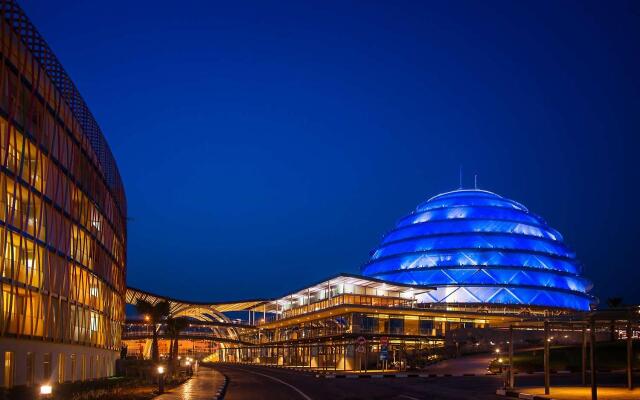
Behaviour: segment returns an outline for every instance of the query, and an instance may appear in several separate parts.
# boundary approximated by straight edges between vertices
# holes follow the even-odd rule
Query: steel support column
[[[633,349],[632,332],[632,328],[631,321],[628,319],[626,328],[627,344],[627,385],[629,390],[633,390]]]
[[[513,327],[514,326],[510,325],[509,330],[509,372],[508,387],[512,389],[515,385],[514,386],[515,374],[513,361],[514,349],[514,334]]]
[[[545,320],[544,325],[544,374],[545,396],[550,394],[550,349],[549,322]]]
[[[582,385],[585,386],[587,385],[587,329],[585,325],[582,330],[582,342],[581,365],[581,369]]]
[[[592,318],[590,322],[590,357],[591,379],[591,396],[592,400],[597,400],[598,396],[597,391],[597,377],[596,368],[597,370],[596,361],[596,324],[595,319]]]

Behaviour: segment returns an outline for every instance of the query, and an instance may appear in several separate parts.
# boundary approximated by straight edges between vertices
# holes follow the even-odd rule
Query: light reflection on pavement
[[[218,387],[222,384],[224,377],[218,372],[214,370],[206,368],[200,368],[198,374],[182,385],[172,389],[168,392],[160,396],[155,397],[154,400],[210,400],[214,397]]]

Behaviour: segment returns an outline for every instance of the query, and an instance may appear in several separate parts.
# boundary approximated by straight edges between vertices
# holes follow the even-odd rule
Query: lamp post
[[[159,366],[157,367],[158,377],[158,393],[160,394],[164,393],[164,373],[165,371],[163,366]]]

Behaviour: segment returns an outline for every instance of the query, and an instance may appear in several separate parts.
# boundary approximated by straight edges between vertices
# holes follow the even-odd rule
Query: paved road
[[[456,400],[460,399],[489,400],[502,399],[494,394],[501,381],[498,377],[455,377],[436,379],[402,378],[358,379],[333,379],[317,378],[312,374],[280,369],[243,365],[220,364],[215,367],[229,378],[225,400],[261,399],[313,400],[333,399],[342,400],[380,400],[384,399],[399,400],[431,399],[436,400]]]
[[[424,372],[428,373],[445,374],[455,374],[459,375],[466,374],[471,374],[482,375],[488,372],[488,367],[491,361],[495,358],[495,354],[491,353],[485,353],[481,354],[477,354],[456,358],[444,360],[432,365],[426,367]]]
[[[492,376],[423,378],[400,378],[336,379],[316,378],[314,374],[283,369],[233,364],[219,364],[214,367],[228,376],[229,382],[225,400],[261,399],[312,400],[334,399],[341,400],[414,400],[418,399],[451,400],[467,399],[480,400],[495,400],[504,398],[495,395],[495,390],[502,385],[502,376]],[[575,385],[580,383],[580,374],[558,374],[551,377],[552,386]],[[543,384],[543,375],[517,375],[516,382],[517,386],[539,386]],[[617,384],[623,387],[625,374],[599,374],[599,383],[605,385]]]
[[[197,376],[193,377],[184,384],[175,388],[171,389],[168,393],[155,397],[154,400],[212,400],[218,388],[222,383],[224,378],[218,371],[207,368],[200,368]]]

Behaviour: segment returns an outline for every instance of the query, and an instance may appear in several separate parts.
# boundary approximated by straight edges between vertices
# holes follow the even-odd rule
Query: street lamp
[[[165,373],[164,367],[160,365],[160,366],[157,367],[158,377],[158,390],[159,394],[165,393],[164,392],[164,371]]]

